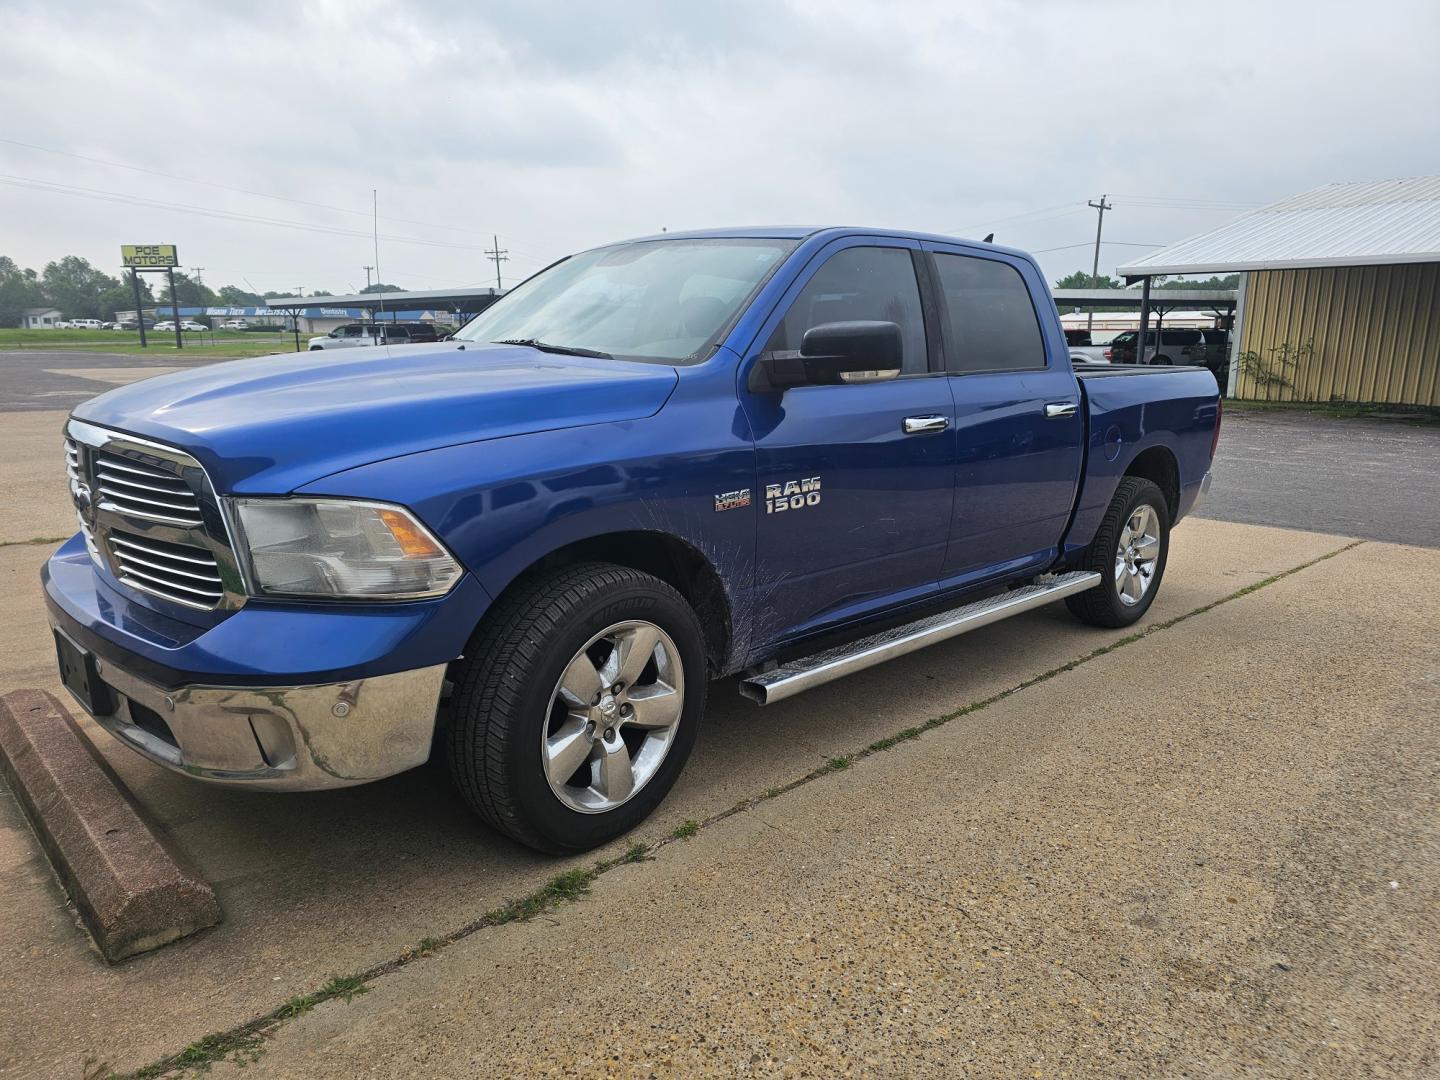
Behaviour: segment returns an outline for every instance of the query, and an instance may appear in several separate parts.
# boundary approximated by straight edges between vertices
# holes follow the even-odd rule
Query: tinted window
[[[886,321],[898,324],[902,334],[902,372],[908,374],[928,371],[925,328],[911,253],[905,249],[876,247],[851,247],[834,254],[816,272],[793,303],[767,345],[770,351],[797,351],[807,330],[826,323],[853,321]]]
[[[1045,350],[1031,296],[1019,272],[1008,264],[987,259],[937,253],[935,258],[949,321],[947,367],[953,371],[1014,370],[1044,368],[1046,361]]]

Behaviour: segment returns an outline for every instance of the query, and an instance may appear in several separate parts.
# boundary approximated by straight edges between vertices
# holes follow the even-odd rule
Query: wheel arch
[[[573,564],[598,561],[627,567],[655,576],[676,589],[694,610],[705,635],[707,659],[713,673],[724,671],[733,643],[733,627],[730,601],[721,576],[709,558],[695,546],[671,534],[647,530],[628,530],[595,535],[568,543],[537,558],[511,579],[494,599],[496,603],[522,583]]]
[[[1165,497],[1170,520],[1173,524],[1179,511],[1180,487],[1178,459],[1170,448],[1163,445],[1154,445],[1136,455],[1127,466],[1124,475],[1148,479],[1157,485]]]

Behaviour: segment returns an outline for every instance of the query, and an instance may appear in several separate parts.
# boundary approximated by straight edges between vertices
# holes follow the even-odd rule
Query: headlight
[[[427,528],[407,510],[396,505],[323,498],[237,499],[233,502],[248,550],[253,588],[263,595],[361,599],[408,599],[444,595],[461,575],[461,566]]]

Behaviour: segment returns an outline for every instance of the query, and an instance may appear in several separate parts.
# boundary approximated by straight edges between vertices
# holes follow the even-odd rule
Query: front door
[[[935,590],[949,533],[954,462],[953,407],[945,377],[931,372],[931,348],[917,281],[918,245],[900,240],[846,238],[821,251],[792,286],[763,330],[740,373],[740,395],[754,435],[757,454],[756,644],[768,645],[851,619],[899,600],[921,597]],[[902,334],[902,368],[898,376],[843,384],[792,387],[781,393],[753,393],[746,387],[749,368],[763,352],[798,350],[805,331],[819,324],[875,319],[899,324]]]

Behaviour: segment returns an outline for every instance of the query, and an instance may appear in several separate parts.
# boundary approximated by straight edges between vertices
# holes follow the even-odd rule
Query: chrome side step
[[[959,635],[1086,590],[1102,583],[1100,573],[1074,571],[1053,576],[1043,582],[1019,588],[906,624],[851,643],[783,664],[772,670],[741,679],[740,694],[761,705],[775,703],[812,688]]]

